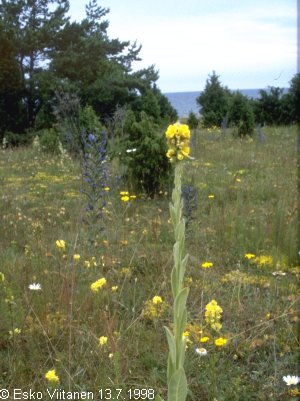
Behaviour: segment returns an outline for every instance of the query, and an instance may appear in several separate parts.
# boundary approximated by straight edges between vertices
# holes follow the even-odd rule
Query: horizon
[[[236,88],[238,89],[227,88],[231,91],[248,91],[252,90],[255,91],[263,90],[267,90],[271,88],[271,86],[267,86],[269,87],[259,88]],[[203,92],[204,90],[203,88],[202,90],[198,90],[182,91],[167,92],[163,92],[161,93],[166,94],[185,93],[196,93]],[[288,90],[290,88],[288,87],[283,87],[279,86],[280,89]],[[279,87],[277,86],[272,86],[275,87]]]

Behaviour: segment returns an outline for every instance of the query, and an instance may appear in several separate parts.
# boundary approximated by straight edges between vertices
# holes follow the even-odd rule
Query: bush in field
[[[192,129],[194,129],[198,127],[199,121],[195,113],[191,111],[189,114],[187,122],[187,125]]]
[[[170,171],[170,166],[166,154],[166,143],[163,135],[159,130],[158,126],[154,123],[152,118],[148,116],[145,112],[141,112],[139,121],[136,121],[132,113],[129,113],[125,122],[124,130],[128,136],[125,145],[123,161],[127,168],[127,173],[135,189],[144,191],[152,198],[161,188],[166,181]]]
[[[276,87],[272,87],[268,90],[260,90],[260,97],[255,104],[255,108],[256,120],[262,124],[271,125],[281,124],[282,116],[282,103],[283,89]]]
[[[212,75],[210,75],[206,82],[206,85],[204,90],[196,100],[197,104],[201,107],[200,111],[203,119],[203,123],[205,127],[217,126],[220,127],[224,117],[228,114],[229,107],[229,103],[231,95],[227,87],[222,86],[219,80],[219,76],[213,71]]]
[[[247,97],[243,95],[239,92],[232,95],[232,99],[229,110],[229,122],[234,128],[235,134],[241,137],[248,135],[252,135],[254,130],[255,124],[255,119],[253,109]]]
[[[45,129],[41,131],[39,140],[41,148],[45,153],[59,154],[59,150],[60,138],[59,133],[53,128],[49,128],[51,129]]]

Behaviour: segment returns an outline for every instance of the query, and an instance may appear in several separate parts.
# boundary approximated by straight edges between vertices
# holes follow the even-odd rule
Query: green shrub
[[[235,134],[240,137],[253,134],[255,123],[254,111],[247,97],[243,95],[239,92],[236,92],[233,96],[230,106],[229,113],[229,122],[234,128]]]
[[[59,148],[60,138],[58,132],[53,128],[49,128],[51,129],[45,129],[40,132],[40,145],[42,150],[47,153],[58,154],[60,153]]]
[[[125,147],[122,160],[126,166],[128,175],[134,188],[139,191],[145,191],[151,197],[157,194],[169,177],[170,168],[170,164],[166,156],[167,149],[164,135],[159,130],[158,126],[154,123],[152,118],[148,116],[145,112],[141,112],[140,117],[140,121],[132,121],[131,113],[126,124],[128,138],[125,143]],[[133,123],[129,127],[129,120]]]
[[[229,105],[231,94],[227,87],[222,86],[219,80],[219,76],[213,71],[212,75],[210,75],[206,82],[204,90],[196,100],[197,104],[201,107],[200,112],[203,119],[203,123],[204,127],[216,126],[220,127],[222,122],[224,118],[228,113]]]
[[[195,113],[191,111],[189,114],[187,122],[187,125],[192,129],[194,129],[198,127],[199,121]]]

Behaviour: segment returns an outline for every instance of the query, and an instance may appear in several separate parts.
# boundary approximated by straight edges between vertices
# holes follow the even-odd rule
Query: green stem
[[[184,255],[185,233],[185,222],[182,216],[182,212],[183,204],[181,194],[181,180],[183,167],[181,162],[175,163],[175,171],[174,188],[172,194],[172,201],[170,205],[170,212],[174,231],[175,243],[173,248],[174,264],[171,274],[171,281],[173,297],[173,312],[174,328],[173,333],[166,329],[169,347],[168,372],[168,401],[185,401],[187,394],[187,383],[183,365],[184,363],[186,341],[183,335],[187,321],[187,317],[186,302],[188,294],[188,289],[183,287],[185,269],[188,256]]]

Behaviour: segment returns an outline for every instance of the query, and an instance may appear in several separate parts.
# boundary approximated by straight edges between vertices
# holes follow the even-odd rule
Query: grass
[[[113,185],[113,170],[107,198],[105,230],[94,234],[92,243],[90,228],[82,222],[86,200],[80,191],[82,184],[80,166],[76,161],[42,154],[32,148],[4,149],[0,153],[1,202],[0,207],[0,361],[0,386],[11,391],[15,388],[45,392],[49,385],[44,376],[47,371],[55,369],[60,381],[58,387],[70,391],[90,391],[96,393],[101,389],[120,389],[124,392],[133,389],[154,389],[156,394],[166,397],[166,360],[168,349],[163,328],[172,321],[170,281],[173,239],[168,208],[170,189],[153,200],[139,194],[128,202],[121,202],[119,191],[128,190],[125,184]],[[251,139],[238,140],[228,135],[223,139],[218,132],[195,131],[192,154],[196,159],[185,164],[184,184],[191,187],[196,195],[190,209],[186,240],[186,248],[190,256],[185,281],[189,287],[187,333],[189,340],[185,365],[189,386],[188,400],[290,400],[296,395],[282,380],[283,375],[297,374],[299,342],[297,335],[298,317],[297,313],[299,266],[298,252],[297,165],[296,132],[294,127],[266,129],[267,142],[262,145]],[[214,333],[204,321],[205,305],[215,298],[223,310],[221,333]],[[101,277],[106,277],[107,284],[97,293],[91,292],[90,285]],[[163,298],[164,306],[156,313],[151,310],[151,301],[155,295]],[[225,347],[216,347],[213,340],[220,335],[229,340]],[[30,291],[27,286],[34,282],[42,284],[42,291]],[[59,250],[55,244],[60,238],[66,242],[66,251]],[[205,347],[208,352],[203,358],[194,351],[199,347]],[[99,346],[99,336],[107,336],[107,345]],[[212,261],[213,267],[204,270],[200,264]],[[248,252],[256,255],[251,260],[244,257]],[[200,337],[210,337],[207,343],[200,343]],[[74,254],[80,254],[80,261],[73,260]]]

